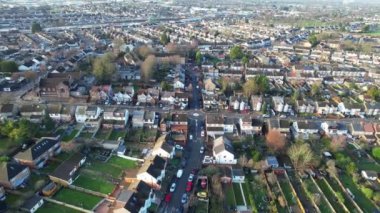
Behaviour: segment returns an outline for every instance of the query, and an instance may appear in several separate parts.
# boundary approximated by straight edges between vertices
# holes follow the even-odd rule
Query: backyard
[[[345,187],[349,189],[355,197],[354,199],[356,202],[364,212],[372,212],[376,211],[376,207],[373,204],[362,192],[353,181],[352,178],[353,177],[346,174],[342,174],[339,176],[340,180],[344,186]]]
[[[70,141],[75,137],[79,130],[75,129],[73,129],[69,134],[66,134],[62,137],[62,141],[66,142]]]
[[[238,206],[242,206],[246,205],[244,203],[243,196],[242,192],[240,188],[240,184],[236,183],[233,183],[233,189],[235,197],[237,207]]]
[[[331,204],[335,204],[333,205],[332,205],[334,209],[337,213],[344,212],[345,212],[345,208],[335,195],[333,191],[329,188],[328,183],[324,180],[326,179],[317,179],[316,181],[319,187],[322,191],[326,197],[330,202]]]
[[[326,213],[330,212],[332,213],[333,211],[329,206],[327,202],[324,198],[322,194],[320,194],[316,186],[311,179],[307,179],[303,182],[304,184],[306,193],[307,193],[310,199],[310,200],[314,200],[317,206],[320,210],[322,212]]]
[[[20,142],[19,142],[12,140],[9,138],[2,138],[4,137],[0,138],[0,154],[3,154],[10,149],[16,147],[22,143]]]
[[[231,186],[227,186],[225,191],[226,199],[225,197],[227,205],[230,207],[236,206],[234,191],[233,187]]]
[[[267,198],[267,193],[266,189],[264,185],[261,181],[263,181],[264,180],[259,177],[261,176],[254,176],[253,180],[251,184],[249,184],[253,193],[253,198],[259,212],[263,212],[267,211],[267,207],[268,203]]]
[[[97,160],[93,160],[89,163],[86,166],[86,170],[87,169],[104,174],[106,174],[110,175],[115,178],[121,177],[120,176],[123,170],[136,168],[137,165],[135,161],[124,159],[120,157],[114,156],[113,156],[106,162],[102,162]]]
[[[112,130],[112,131],[109,137],[109,140],[118,140],[119,137],[124,138],[125,138],[126,134],[126,131],[124,130],[114,130],[116,129]]]
[[[99,129],[95,135],[95,138],[104,140],[108,139],[110,135],[112,130],[104,129]]]
[[[75,181],[73,184],[73,185],[77,186],[94,191],[96,191],[104,194],[108,194],[112,192],[115,187],[114,184],[111,183],[105,180],[101,177],[97,177],[96,179],[87,175],[81,174]]]
[[[351,211],[357,210],[354,204],[352,203],[348,197],[345,192],[342,191],[342,189],[335,180],[328,178],[326,179],[325,179],[329,184],[333,190],[337,193],[341,194],[343,199],[343,204]]]
[[[42,207],[41,207],[35,212],[38,213],[53,213],[51,212],[58,213],[80,213],[80,211],[75,210],[68,207],[62,206],[64,205],[59,205],[54,203],[48,202],[45,201]]]
[[[285,199],[286,199],[289,206],[293,206],[296,205],[296,199],[293,193],[292,189],[288,180],[284,177],[279,177],[281,178],[278,178],[279,183],[284,195]]]
[[[66,188],[62,188],[53,198],[59,201],[60,201],[86,209],[90,210],[95,207],[96,204],[100,202],[102,198],[81,192]]]

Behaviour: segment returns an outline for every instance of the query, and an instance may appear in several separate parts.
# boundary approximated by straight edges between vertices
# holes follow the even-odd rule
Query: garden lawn
[[[296,199],[294,195],[289,182],[285,179],[279,178],[279,183],[284,195],[286,200],[287,200],[289,206],[295,205],[296,203]]]
[[[356,164],[359,170],[373,170],[379,173],[380,171],[380,165],[375,162],[372,162],[368,159],[362,159],[360,160],[359,160]]]
[[[47,174],[49,174],[53,172],[61,163],[62,162],[56,161],[48,161],[46,166],[45,167],[41,169],[41,171]]]
[[[104,139],[102,140],[108,139],[112,130],[100,129],[99,129],[95,136],[95,138],[100,139]]]
[[[84,138],[91,139],[93,135],[93,133],[91,132],[81,132],[79,136],[80,138]]]
[[[317,179],[316,181],[318,185],[322,191],[325,195],[326,197],[330,202],[337,213],[344,212],[344,208],[341,202],[337,201],[337,197],[335,195],[330,189],[327,184],[329,184],[323,179]]]
[[[249,197],[249,194],[250,192],[248,188],[249,188],[248,183],[246,182],[242,184],[243,192],[244,192],[244,196],[246,201],[246,205],[248,206],[252,206],[251,205]]]
[[[87,167],[88,169],[105,174],[108,174],[115,178],[121,177],[120,176],[123,170],[128,169],[136,168],[136,162],[118,157],[116,156],[112,156],[108,162],[92,161],[90,166]]]
[[[82,174],[77,178],[73,184],[80,187],[94,191],[95,191],[106,194],[111,193],[115,187],[113,184],[108,182],[104,180],[100,177],[93,178]]]
[[[335,192],[338,192],[343,196],[344,200],[344,205],[346,205],[346,206],[349,210],[353,210],[357,208],[354,205],[347,196],[345,192],[343,192],[341,188],[335,180],[327,178],[326,181],[328,182]]]
[[[66,142],[70,141],[75,137],[78,132],[78,131],[77,129],[73,129],[70,134],[65,134],[62,139],[62,141]]]
[[[98,203],[102,200],[102,198],[81,192],[66,188],[62,188],[53,198],[57,200],[63,202],[90,210]]]
[[[125,134],[126,136],[126,131],[124,130],[113,130],[108,139],[111,140],[118,140],[119,137],[122,137],[124,140]]]
[[[364,212],[375,212],[376,210],[376,208],[369,199],[365,197],[365,196],[360,190],[354,182],[353,183],[352,177],[346,174],[343,174],[339,176],[339,177],[343,185],[351,191],[355,197],[355,199],[354,199],[356,202]]]
[[[8,151],[10,148],[18,146],[22,143],[21,142],[17,142],[12,140],[8,138],[0,138],[0,154],[2,154]]]
[[[304,180],[304,181],[306,188],[306,190],[309,194],[309,196],[314,196],[312,195],[316,193],[320,194],[315,184],[309,179],[308,179]],[[333,212],[328,205],[328,204],[321,194],[320,201],[318,205],[317,205],[321,212],[325,213],[330,212],[332,213]],[[309,198],[312,199],[312,197]]]
[[[233,183],[233,188],[235,196],[236,204],[236,205],[240,206],[238,205],[245,205],[244,202],[243,197],[240,187],[241,186],[237,183]]]
[[[62,206],[64,205],[59,205],[54,203],[48,202],[44,202],[43,206],[39,208],[36,212],[37,213],[71,213],[80,213],[80,211],[75,210],[68,207]]]
[[[267,196],[266,189],[264,185],[259,183],[256,179],[251,185],[252,189],[251,190],[253,193],[253,198],[259,212],[267,211],[267,204],[266,200],[265,200]]]
[[[232,186],[227,186],[226,193],[225,191],[226,197],[226,202],[228,206],[236,206],[234,191],[234,190]]]

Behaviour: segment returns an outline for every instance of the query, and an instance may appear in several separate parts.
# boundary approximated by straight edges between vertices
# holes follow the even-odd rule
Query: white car
[[[170,192],[174,192],[176,188],[176,183],[172,183],[171,187],[170,188]]]
[[[193,135],[191,135],[189,137],[191,141],[193,139]]]
[[[183,174],[183,170],[181,169],[179,170],[178,170],[177,174],[177,178],[181,178],[182,174]]]
[[[188,180],[188,182],[192,182],[194,178],[194,174],[190,174]]]
[[[175,144],[175,148],[181,150],[184,148],[182,146],[177,144],[176,146]]]
[[[202,130],[201,133],[201,137],[204,137],[204,130]]]
[[[200,154],[203,154],[204,153],[204,149],[203,145],[200,149]]]

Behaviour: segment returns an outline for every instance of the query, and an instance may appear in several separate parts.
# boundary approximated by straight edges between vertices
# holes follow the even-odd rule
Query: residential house
[[[100,107],[94,106],[88,106],[86,109],[85,114],[87,118],[85,122],[85,126],[90,129],[94,132],[98,130],[102,121],[102,117],[100,116],[103,111]]]
[[[144,125],[144,117],[145,111],[143,110],[135,110],[134,112],[133,110],[132,119],[132,124],[133,128],[142,128]]]
[[[233,168],[232,171],[232,182],[235,183],[244,183],[245,181],[245,176],[244,172],[242,168]]]
[[[118,104],[126,104],[132,102],[132,98],[134,97],[129,94],[125,92],[124,93],[119,91],[120,92],[115,93],[113,97],[113,100]]]
[[[61,99],[66,99],[70,97],[70,90],[76,87],[77,85],[77,81],[81,78],[82,74],[81,72],[69,72],[65,73],[49,73],[47,77],[48,78],[42,79],[40,80],[39,85],[39,93],[40,97],[44,99],[44,98],[49,99],[53,98],[63,100]]]
[[[254,132],[254,130],[252,124],[252,118],[250,117],[245,116],[241,118],[239,118],[239,125],[241,134],[253,134]]]
[[[104,111],[103,116],[102,126],[103,128],[116,129],[121,129],[125,128],[128,122],[129,118],[129,113],[128,109],[108,108]]]
[[[158,118],[156,112],[152,111],[145,111],[144,118],[144,126],[150,128],[157,128],[158,126]]]
[[[176,78],[173,83],[174,90],[175,89],[184,89],[185,87],[184,83],[180,79]]]
[[[354,122],[350,123],[349,127],[349,131],[353,137],[354,136],[358,137],[364,135],[365,135],[365,133],[362,123],[358,122]]]
[[[4,104],[0,106],[0,120],[7,120],[12,119],[15,115],[16,117],[17,111],[18,113],[17,107],[13,104]]]
[[[279,164],[277,158],[274,156],[268,156],[266,159],[266,165],[269,167],[274,168],[278,168],[279,166]]]
[[[44,203],[44,199],[42,197],[37,195],[33,195],[33,196],[27,199],[20,208],[22,210],[26,212],[33,213],[37,211]]]
[[[220,181],[225,184],[229,184],[232,183],[233,179],[232,174],[232,170],[230,166],[223,166],[225,167],[221,167],[221,174]]]
[[[260,96],[252,95],[251,98],[251,102],[252,110],[255,111],[261,111],[261,110],[263,103],[262,96]]]
[[[85,123],[86,119],[87,121],[87,116],[86,112],[87,106],[77,106],[75,112],[75,118],[77,123]]]
[[[158,103],[159,99],[160,91],[158,89],[154,88],[148,88],[146,92],[153,100],[152,103]]]
[[[166,159],[172,159],[175,153],[175,149],[174,146],[171,145],[166,142],[166,139],[167,135],[161,135],[156,141],[151,154],[152,156],[156,156],[156,155]]]
[[[375,116],[380,114],[380,103],[378,102],[372,102],[368,103],[365,103],[365,114],[368,116]]]
[[[237,161],[234,154],[232,144],[230,140],[223,136],[219,136],[221,137],[216,138],[213,143],[213,157],[215,158],[215,162],[218,164],[235,164],[238,162]]]
[[[285,100],[284,97],[278,96],[272,96],[273,107],[276,112],[289,112],[291,108],[291,106],[286,103],[285,104]]]
[[[207,78],[209,79],[204,80],[204,89],[208,92],[215,92],[215,91],[217,88],[216,84],[215,84],[211,78]]]
[[[292,121],[288,119],[279,119],[279,126],[278,130],[282,133],[286,135],[286,134],[290,132],[290,128],[292,123]]]
[[[41,123],[46,114],[45,115],[46,111],[44,106],[36,104],[25,104],[20,107],[20,115],[24,118],[29,120],[32,122],[37,123]]]
[[[172,118],[170,122],[170,127],[171,131],[176,132],[180,132],[187,133],[188,129],[188,118],[186,113],[173,113],[172,116]]]
[[[68,122],[72,121],[74,112],[74,108],[68,105],[53,104],[49,104],[48,106],[47,104],[47,112],[50,118],[55,121],[58,122]]]
[[[231,117],[224,117],[224,133],[228,133],[229,134],[234,133],[235,127],[235,119]]]
[[[62,163],[50,174],[49,175],[50,180],[61,185],[67,186],[72,184],[75,179],[76,178],[78,169],[84,164],[86,160],[86,156],[80,153],[76,153],[68,159],[66,160]]]
[[[1,162],[0,165],[1,165],[0,170],[0,185],[6,188],[12,189],[16,189],[17,188],[21,185],[29,178],[30,174],[31,174],[29,169],[27,166],[16,163],[5,162]]]
[[[336,122],[332,121],[329,121],[321,123],[321,131],[322,129],[324,133],[330,135],[343,135],[348,134],[348,130],[346,125],[343,123]]]
[[[175,92],[172,92],[164,91],[161,96],[161,99],[160,103],[162,103],[164,105],[174,105],[175,101],[176,101],[175,96]]]
[[[45,164],[47,160],[54,156],[59,154],[61,151],[61,143],[57,136],[57,138],[50,138],[44,137],[40,139],[35,143],[35,144],[25,150],[22,150],[15,155],[14,158],[16,161],[23,165],[26,165],[33,168],[42,168]]]
[[[175,98],[176,106],[182,109],[183,109],[187,108],[188,104],[189,96],[187,93],[182,93],[176,92],[175,94]]]
[[[292,133],[296,136],[300,135],[300,136],[308,137],[312,134],[316,134],[318,133],[320,128],[320,124],[316,122],[310,121],[294,121],[291,128],[292,128],[293,132]]]
[[[111,97],[113,97],[113,94],[112,85],[102,85],[98,86],[92,86],[92,87],[89,92],[91,101],[93,102],[104,101],[108,100]]]
[[[216,137],[224,134],[224,118],[220,115],[207,115],[206,118],[206,129],[207,135],[214,138]]]
[[[126,202],[124,206],[125,211],[121,211],[121,212],[134,213],[144,213],[148,212],[148,208],[151,206],[152,202],[156,199],[153,193],[153,191],[150,185],[143,181],[137,181],[132,183],[131,183],[128,188],[125,198],[126,198]]]
[[[159,189],[161,180],[163,179],[165,175],[166,161],[165,159],[156,155],[156,156],[148,158],[141,167],[138,172],[137,176],[136,176],[138,180],[143,181],[152,187],[155,188]]]
[[[252,125],[251,123],[252,128],[252,132],[258,134],[256,133],[261,133],[263,125],[264,125],[264,122],[260,119],[254,119],[256,118],[252,119]]]
[[[349,102],[340,102],[338,105],[338,111],[342,113],[342,114],[349,115],[363,115],[364,113],[364,105],[359,103]]]

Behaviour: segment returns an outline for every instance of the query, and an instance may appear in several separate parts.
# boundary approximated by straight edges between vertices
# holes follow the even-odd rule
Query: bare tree
[[[346,147],[347,143],[346,140],[346,136],[340,135],[338,136],[336,136],[332,137],[331,143],[330,147],[331,151],[335,152],[341,150],[342,150]]]
[[[270,130],[266,136],[266,143],[270,150],[271,150],[274,152],[278,152],[283,150],[285,146],[285,138],[279,131],[275,130]]]
[[[326,170],[331,177],[336,177],[337,175],[337,170],[335,165],[335,161],[333,160],[328,160],[326,164],[327,165],[327,169]]]
[[[156,57],[153,55],[149,55],[144,61],[141,66],[141,73],[142,79],[146,82],[148,82],[151,78],[153,74],[154,70],[155,72],[155,67],[157,63]]]
[[[149,55],[154,54],[154,50],[148,46],[147,45],[143,45],[139,47],[136,50],[137,53],[140,58],[141,59],[143,60],[147,58]]]
[[[248,163],[248,160],[245,154],[241,156],[240,156],[238,160],[238,164],[243,167],[247,167]]]

